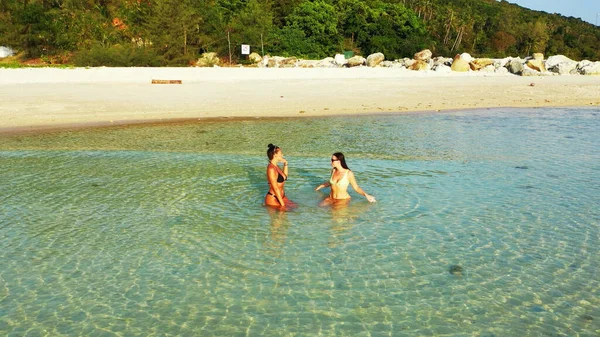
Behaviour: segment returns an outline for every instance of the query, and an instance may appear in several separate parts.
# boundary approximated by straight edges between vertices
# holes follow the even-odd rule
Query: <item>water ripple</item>
[[[96,335],[293,335],[440,335],[550,335],[594,335],[600,328],[598,262],[600,227],[599,142],[600,119],[588,110],[537,109],[459,112],[444,114],[293,120],[258,120],[182,125],[152,126],[4,137],[0,143],[0,261],[0,334]],[[313,188],[330,177],[330,153],[342,150],[361,187],[379,200],[372,204],[353,192],[351,205],[341,208],[318,207],[327,192],[315,192]],[[278,141],[290,163],[290,178],[286,183],[286,195],[299,204],[297,211],[281,212],[262,206],[267,190],[265,144]],[[276,130],[290,130],[285,140]],[[338,125],[340,132],[330,132],[330,125]]]

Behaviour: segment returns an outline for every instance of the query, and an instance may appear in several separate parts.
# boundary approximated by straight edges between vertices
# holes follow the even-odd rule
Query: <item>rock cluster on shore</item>
[[[532,56],[523,58],[517,57],[507,57],[502,59],[482,58],[474,58],[466,52],[451,58],[441,56],[433,57],[432,52],[426,49],[415,54],[413,58],[405,58],[392,61],[386,60],[383,53],[374,53],[367,57],[355,56],[348,58],[340,54],[320,60],[304,60],[293,57],[267,56],[262,57],[255,52],[250,55],[249,60],[259,67],[272,68],[331,68],[354,67],[382,67],[404,69],[416,71],[455,72],[467,72],[508,73],[525,76],[582,75],[600,75],[600,61],[593,62],[588,60],[576,61],[562,55],[551,56],[545,59],[543,54],[535,52]],[[214,60],[215,55],[208,53],[197,61],[197,66],[215,65],[215,63],[206,59]]]

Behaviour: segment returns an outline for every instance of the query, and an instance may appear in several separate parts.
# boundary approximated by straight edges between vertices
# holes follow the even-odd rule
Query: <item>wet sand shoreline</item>
[[[243,118],[316,117],[347,115],[432,112],[507,107],[600,107],[600,76],[567,76],[523,77],[509,74],[459,73],[444,74],[382,68],[365,68],[356,69],[327,69],[205,68],[152,68],[0,69],[0,133],[37,132],[120,125],[226,120]],[[181,80],[183,84],[151,84],[152,79]]]

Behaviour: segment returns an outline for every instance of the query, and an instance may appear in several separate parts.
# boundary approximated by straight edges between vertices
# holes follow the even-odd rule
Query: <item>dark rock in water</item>
[[[99,187],[102,185],[99,183],[92,183],[91,185],[94,187]]]
[[[345,283],[341,282],[335,282],[335,285],[336,289],[348,289],[347,285]]]
[[[463,267],[462,267],[459,265],[453,265],[449,267],[449,272],[453,275],[458,276],[462,276],[463,271]]]
[[[581,316],[581,320],[582,320],[586,323],[590,323],[594,320],[592,316],[588,315],[583,315]]]
[[[172,216],[167,219],[166,224],[170,226],[179,225],[183,223],[183,217],[181,216]]]
[[[573,136],[565,136],[565,138],[570,139],[576,138]]]
[[[538,313],[543,312],[545,311],[543,307],[536,305],[531,308],[532,313],[533,312]]]
[[[524,170],[529,168],[526,166],[517,166],[514,168],[519,169],[524,169]]]

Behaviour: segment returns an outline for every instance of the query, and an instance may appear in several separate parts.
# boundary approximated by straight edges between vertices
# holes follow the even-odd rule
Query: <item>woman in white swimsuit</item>
[[[358,193],[366,198],[370,202],[376,202],[375,198],[371,195],[368,194],[357,185],[354,174],[348,167],[345,161],[345,157],[342,153],[338,152],[332,155],[331,161],[332,171],[330,180],[316,187],[316,191],[326,187],[331,187],[330,196],[323,201],[322,205],[327,205],[335,203],[346,203],[350,201],[351,197],[348,193],[348,185],[352,185],[353,189]]]

